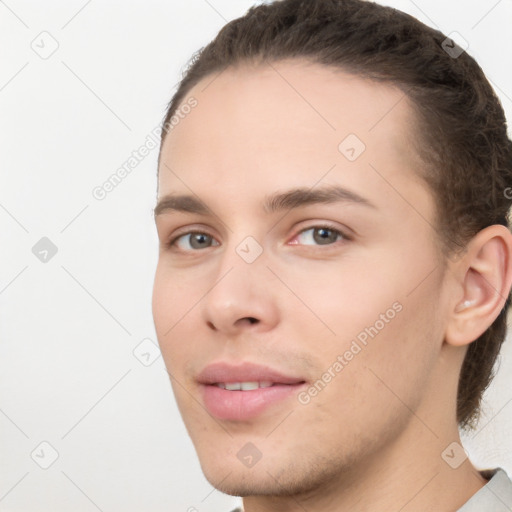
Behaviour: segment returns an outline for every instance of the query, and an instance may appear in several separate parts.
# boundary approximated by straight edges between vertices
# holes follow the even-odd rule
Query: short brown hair
[[[162,146],[172,117],[187,94],[200,80],[239,64],[255,64],[297,58],[337,68],[367,79],[392,84],[406,94],[411,101],[416,119],[415,148],[425,166],[418,171],[431,190],[436,202],[436,228],[444,257],[460,254],[474,235],[485,227],[495,224],[509,226],[509,213],[512,197],[507,191],[512,184],[512,143],[508,137],[506,120],[502,105],[477,62],[439,31],[427,26],[404,12],[366,0],[280,0],[252,7],[245,15],[226,24],[212,42],[195,54],[168,106],[162,130]],[[509,293],[505,306],[491,326],[475,341],[469,345],[460,374],[457,399],[457,421],[462,428],[473,428],[479,416],[482,396],[494,376],[493,369],[507,330],[506,314],[512,298]],[[449,53],[446,48],[454,48],[462,53]]]

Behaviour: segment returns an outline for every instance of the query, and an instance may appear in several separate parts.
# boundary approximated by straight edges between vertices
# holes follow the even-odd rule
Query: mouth
[[[296,395],[307,383],[304,379],[283,373],[270,367],[246,362],[236,365],[225,362],[219,362],[206,366],[197,378],[201,388],[203,401],[206,408],[211,415],[221,420],[244,421],[256,418],[268,410]]]

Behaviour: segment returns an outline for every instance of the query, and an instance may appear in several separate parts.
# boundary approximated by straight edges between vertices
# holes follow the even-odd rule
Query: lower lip
[[[203,385],[203,397],[206,408],[214,417],[224,420],[244,421],[255,418],[261,414],[272,405],[296,395],[305,384],[301,383],[299,384],[283,385],[274,385],[266,388],[262,388],[246,391],[233,391],[224,389],[214,385]]]

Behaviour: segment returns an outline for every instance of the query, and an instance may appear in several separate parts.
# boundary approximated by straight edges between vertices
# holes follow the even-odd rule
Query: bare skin
[[[512,234],[503,226],[487,227],[472,240],[464,257],[442,262],[434,226],[434,203],[432,195],[415,171],[421,164],[414,154],[412,109],[400,90],[297,60],[228,70],[198,83],[187,96],[197,99],[197,106],[168,133],[162,150],[159,171],[159,200],[170,193],[192,195],[210,208],[206,214],[162,210],[155,218],[161,246],[154,284],[153,313],[158,339],[181,414],[199,456],[204,473],[213,486],[226,493],[244,497],[245,512],[298,511],[317,512],[456,511],[487,482],[467,458],[454,470],[441,456],[452,442],[461,443],[456,423],[456,392],[459,372],[467,346],[497,318],[511,285]],[[304,379],[301,398],[294,394],[246,422],[214,418],[205,407],[197,375],[207,364],[221,360],[234,364],[249,360]],[[297,187],[313,190],[337,184],[363,197],[373,206],[351,201],[312,204],[270,213],[261,207],[266,196]],[[348,360],[344,355],[358,335],[370,326],[377,326],[377,333]],[[250,235],[263,251],[249,264],[236,250]],[[261,459],[250,468],[236,455],[249,442],[261,453]],[[351,138],[348,154],[338,146],[351,133],[366,145],[361,154]],[[192,242],[191,230],[206,234],[201,247]],[[307,391],[321,378],[328,383],[317,393]],[[341,370],[333,364],[345,357]]]

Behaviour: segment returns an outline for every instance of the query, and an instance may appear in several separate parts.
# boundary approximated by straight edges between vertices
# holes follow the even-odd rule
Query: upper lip
[[[197,380],[202,384],[230,383],[239,382],[255,382],[268,381],[278,384],[294,384],[303,383],[304,379],[285,374],[268,366],[256,364],[249,362],[244,362],[240,364],[234,364],[222,361],[207,365],[197,376]]]

